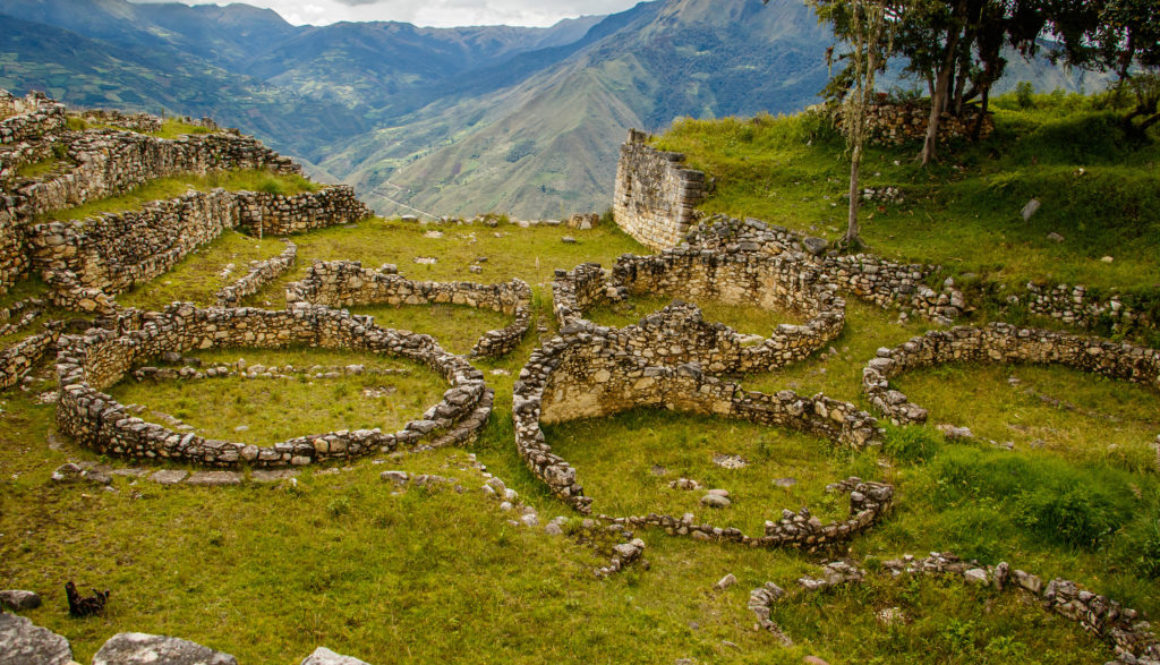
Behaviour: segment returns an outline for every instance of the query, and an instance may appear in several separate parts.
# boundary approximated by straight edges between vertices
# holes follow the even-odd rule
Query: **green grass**
[[[34,179],[38,179],[52,172],[67,162],[59,157],[51,157],[46,159],[19,167],[16,172],[17,176],[21,178]]]
[[[1001,595],[992,589],[967,588],[961,580],[916,578],[907,576],[894,580],[885,575],[872,576],[867,583],[813,594],[795,588],[787,600],[774,605],[771,619],[795,640],[807,639],[824,647],[823,656],[831,662],[890,664],[978,664],[1020,662],[1036,665],[1103,662],[1109,658],[1110,649],[1063,618],[1046,613],[1037,603],[1013,590]],[[890,623],[879,618],[879,612],[892,610],[902,615]]]
[[[457,354],[467,354],[483,334],[489,331],[503,328],[512,323],[514,319],[503,314],[489,310],[464,306],[437,304],[433,305],[394,307],[390,306],[368,306],[351,308],[352,313],[374,316],[376,324],[382,327],[408,330],[433,336],[443,348]]]
[[[995,106],[997,130],[990,140],[944,153],[945,161],[925,171],[914,162],[915,147],[868,149],[863,167],[863,187],[901,187],[907,200],[900,204],[863,206],[863,236],[871,251],[893,258],[941,264],[952,274],[974,273],[1013,286],[1032,280],[1154,291],[1160,286],[1157,260],[1160,235],[1160,143],[1140,147],[1127,142],[1116,123],[1116,112],[1045,98],[1041,107],[1022,111],[1001,99]],[[794,117],[681,121],[656,142],[659,148],[687,153],[690,165],[716,178],[716,193],[700,207],[706,211],[755,217],[834,240],[844,231],[849,167],[840,137],[821,121],[802,114]],[[1019,213],[1030,198],[1038,197],[1044,207],[1027,223]],[[1065,237],[1061,244],[1046,238],[1053,231]],[[1115,258],[1111,264],[1100,261],[1105,255]]]
[[[264,170],[215,172],[204,175],[191,174],[156,179],[120,195],[90,202],[80,206],[49,212],[38,217],[37,221],[57,220],[62,221],[80,220],[102,213],[113,213],[139,209],[147,202],[169,199],[184,195],[188,190],[205,191],[220,188],[232,191],[259,191],[290,196],[318,190],[319,186],[298,175],[277,174]]]
[[[165,118],[159,130],[148,132],[141,132],[114,124],[90,121],[78,116],[71,116],[68,120],[69,129],[76,131],[84,131],[94,129],[112,129],[120,131],[129,131],[159,138],[174,139],[186,135],[208,134],[214,132],[206,127],[189,123],[173,118]]]
[[[679,517],[686,512],[695,513],[698,523],[706,522],[721,527],[735,527],[750,535],[762,535],[764,520],[780,520],[783,507],[796,511],[804,506],[825,522],[847,518],[849,509],[847,496],[825,493],[825,485],[856,476],[875,481],[880,474],[874,456],[836,448],[831,442],[795,432],[700,416],[650,411],[633,411],[610,418],[569,422],[545,429],[551,448],[574,465],[587,495],[594,497],[593,511],[617,516],[644,515],[653,512]],[[732,505],[723,509],[710,509],[699,504],[708,489],[728,489]],[[715,455],[739,455],[749,463],[742,469],[726,469],[713,462]],[[704,489],[688,491],[671,488],[669,483],[680,478],[695,479]],[[773,480],[792,477],[798,484],[788,488],[776,487]]]
[[[255,350],[249,349],[192,354],[209,366],[216,363],[229,364],[242,357],[252,365],[308,367],[316,365],[339,366],[362,364],[368,367],[402,369],[408,373],[400,375],[361,374],[330,379],[295,374],[291,379],[247,379],[239,377],[185,381],[137,382],[127,379],[111,389],[111,394],[124,404],[135,403],[174,417],[195,428],[197,434],[210,438],[268,445],[297,436],[326,433],[339,430],[380,428],[385,432],[395,432],[409,421],[419,418],[426,409],[439,402],[448,385],[428,367],[411,362],[353,353]],[[389,390],[391,394],[384,396],[366,395],[366,390]],[[142,418],[157,422],[148,411]]]
[[[189,254],[166,274],[117,296],[117,301],[124,306],[158,311],[174,301],[191,302],[204,306],[215,305],[217,291],[246,275],[251,261],[268,259],[281,253],[286,247],[279,239],[271,237],[260,240],[228,229],[218,238]],[[225,274],[225,269],[232,264],[234,268]]]

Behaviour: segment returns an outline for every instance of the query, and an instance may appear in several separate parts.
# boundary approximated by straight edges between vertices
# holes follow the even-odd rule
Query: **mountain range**
[[[525,217],[557,217],[571,212],[601,210],[609,206],[618,147],[630,127],[661,131],[675,118],[794,112],[814,102],[828,75],[823,55],[833,36],[799,0],[654,0],[617,14],[568,19],[548,28],[507,27],[425,28],[398,22],[338,23],[326,26],[292,26],[272,11],[244,5],[133,4],[124,0],[6,0],[0,9],[0,86],[17,93],[38,88],[69,104],[209,117],[258,136],[277,149],[301,160],[318,180],[351,183],[379,213],[416,212],[433,215],[465,215],[493,210]]]

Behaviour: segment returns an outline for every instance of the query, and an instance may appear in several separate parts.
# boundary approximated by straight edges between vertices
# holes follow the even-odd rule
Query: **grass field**
[[[30,389],[0,393],[0,587],[37,589],[46,603],[26,616],[70,638],[77,660],[84,663],[116,631],[174,634],[233,654],[245,665],[296,665],[319,644],[373,663],[674,663],[797,664],[814,654],[834,665],[872,663],[1085,663],[1111,660],[1110,648],[1017,594],[874,574],[865,585],[806,596],[793,580],[818,573],[825,557],[848,557],[874,571],[887,558],[939,550],[1074,581],[1160,617],[1160,480],[1151,443],[1160,432],[1160,392],[1060,368],[952,365],[901,375],[894,384],[931,412],[929,427],[887,428],[884,447],[855,454],[795,432],[659,410],[634,410],[609,418],[556,424],[545,431],[553,450],[573,463],[597,511],[626,514],[694,512],[699,519],[760,533],[761,521],[804,506],[827,521],[845,514],[847,498],[826,496],[824,486],[853,474],[897,485],[896,507],[883,521],[842,549],[818,556],[707,543],[644,530],[648,563],[601,581],[593,573],[608,557],[571,538],[519,526],[479,489],[485,479],[466,463],[471,452],[539,512],[541,523],[563,514],[574,530],[581,517],[551,496],[515,453],[511,417],[512,385],[536,345],[552,331],[551,271],[645,250],[614,228],[435,227],[377,219],[300,235],[297,268],[250,299],[250,304],[282,307],[284,284],[301,276],[312,259],[356,259],[371,267],[394,262],[409,279],[500,281],[519,276],[534,286],[534,330],[508,357],[475,361],[496,393],[496,409],[477,442],[460,449],[354,462],[342,471],[305,470],[295,483],[218,488],[162,487],[143,479],[116,477],[112,489],[50,483],[52,471],[67,460],[109,462],[55,433],[50,367]],[[1144,289],[1157,274],[1153,208],[1141,207],[1138,240],[1117,245],[1114,264],[1088,263],[1111,246],[1087,245],[1074,214],[1155,197],[1155,148],[1137,148],[1117,162],[1091,166],[1096,190],[1071,187],[1074,205],[1044,196],[1045,210],[1026,227],[1016,218],[1028,182],[1065,183],[1064,141],[1056,138],[1056,153],[1034,151],[1043,174],[1025,157],[1030,134],[1063,130],[1100,115],[1088,108],[1058,119],[1046,99],[1043,108],[1000,114],[999,159],[980,147],[955,160],[982,177],[1014,183],[992,189],[944,164],[929,181],[897,153],[877,153],[883,177],[916,194],[913,217],[901,206],[866,220],[873,250],[918,257],[1014,283],[1033,275]],[[359,354],[231,349],[198,354],[204,361],[297,366],[363,364],[407,368],[403,375],[281,380],[214,379],[114,386],[114,396],[174,415],[207,435],[264,443],[311,431],[402,422],[436,401],[445,384],[422,367]],[[705,206],[830,233],[830,219],[841,219],[821,184],[843,177],[838,146],[822,137],[806,146],[805,120],[685,122],[661,142],[686,149],[698,165],[719,167],[718,195]],[[861,369],[879,347],[893,347],[931,327],[848,297],[846,328],[830,349],[784,370],[740,379],[746,389],[828,394],[867,407],[860,392]],[[282,244],[227,234],[120,302],[158,308],[176,298],[208,303],[229,263],[236,280],[248,260],[277,254]],[[459,353],[508,317],[457,307],[360,308],[385,326],[416,329]],[[791,591],[773,617],[796,642],[789,648],[754,628],[747,594],[769,580]],[[704,302],[705,318],[762,335],[791,315]],[[62,586],[70,578],[81,586],[113,589],[107,614],[82,620],[68,618]],[[639,297],[591,314],[600,323],[623,326],[670,302],[671,298]],[[454,477],[464,489],[399,489],[377,477],[386,468]],[[679,476],[731,491],[737,502],[713,513],[698,504],[701,494],[668,487]],[[958,237],[913,231],[924,210],[952,218]],[[949,442],[936,429],[938,422],[970,427],[973,439]],[[1040,243],[1041,230],[1067,222],[1064,244]],[[714,455],[745,457],[743,469],[723,469]],[[976,218],[962,211],[973,195],[989,201]],[[887,625],[876,614],[893,607],[903,618]],[[722,591],[713,585],[730,572],[740,583]],[[367,398],[362,390],[388,388],[381,397]],[[1123,198],[1099,202],[1118,187]],[[37,292],[31,281],[15,295]]]

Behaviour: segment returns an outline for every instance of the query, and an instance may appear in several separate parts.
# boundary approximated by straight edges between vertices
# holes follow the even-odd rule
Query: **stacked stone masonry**
[[[38,139],[46,134],[61,131],[67,128],[68,123],[65,106],[51,100],[39,93],[31,93],[22,99],[13,97],[6,91],[0,90],[0,115],[8,115],[0,120],[0,145],[8,145]]]
[[[661,249],[676,246],[688,231],[696,216],[696,206],[704,199],[706,192],[705,176],[702,172],[681,167],[685,157],[680,154],[659,151],[647,145],[648,136],[636,130],[630,130],[628,140],[621,148],[615,185],[613,212],[617,224],[636,240],[653,249]]]
[[[569,272],[557,271],[554,283],[555,314],[561,326],[585,322],[583,312],[597,303],[621,301],[630,293],[659,293],[737,304],[753,304],[769,309],[790,311],[809,320],[805,325],[781,324],[760,344],[750,344],[747,337],[724,325],[704,322],[699,308],[682,302],[631,327],[619,330],[617,336],[636,335],[636,339],[620,342],[650,361],[668,365],[697,361],[710,374],[743,374],[768,371],[806,358],[839,335],[844,325],[844,301],[834,295],[834,288],[812,269],[774,257],[747,255],[732,256],[702,253],[678,248],[653,257],[621,256],[609,277],[595,264],[585,264]]]
[[[1005,561],[991,567],[963,560],[953,554],[936,552],[921,560],[910,555],[882,562],[882,571],[895,577],[904,575],[954,578],[967,585],[992,588],[999,592],[1014,590],[1028,595],[1039,602],[1044,609],[1076,623],[1084,630],[1111,646],[1116,657],[1106,665],[1157,665],[1160,661],[1160,643],[1150,626],[1135,609],[1124,607],[1113,599],[1087,591],[1075,582],[1057,578],[1045,583],[1041,577],[1011,567]],[[771,618],[773,608],[788,597],[787,592],[773,582],[751,591],[747,607],[757,616],[756,628],[775,634],[783,644],[791,645],[792,641]],[[820,592],[846,585],[863,583],[869,573],[846,562],[838,561],[825,565],[822,578],[800,578],[798,584],[804,593]]]
[[[909,370],[954,362],[969,363],[1009,363],[1056,364],[1113,378],[1131,381],[1160,389],[1160,351],[1143,347],[1061,332],[1020,328],[1006,323],[994,323],[984,327],[956,327],[948,331],[932,331],[891,349],[882,348],[863,371],[863,389],[872,405],[898,425],[926,422],[927,411],[910,401],[906,395],[890,387],[889,380]]]
[[[56,370],[61,388],[57,408],[57,423],[61,432],[101,454],[130,459],[165,460],[218,468],[269,468],[310,465],[331,460],[345,460],[372,453],[455,444],[473,440],[490,415],[493,393],[484,383],[482,373],[460,357],[442,350],[430,336],[378,328],[366,317],[358,317],[324,307],[305,306],[283,311],[211,308],[203,309],[177,302],[161,313],[130,312],[117,318],[110,329],[94,328],[82,335],[62,335]],[[121,403],[101,391],[123,379],[138,364],[166,353],[223,347],[285,348],[295,345],[391,355],[420,362],[440,373],[451,385],[438,404],[394,434],[373,430],[340,431],[299,437],[267,447],[207,439],[192,433],[182,434],[132,416]]]
[[[1088,292],[1086,286],[1061,284],[1054,286],[1044,286],[1029,282],[1024,300],[1027,309],[1034,314],[1051,318],[1069,325],[1091,329],[1108,322],[1112,331],[1119,333],[1142,329],[1155,329],[1157,323],[1152,313],[1125,305],[1120,295],[1114,293],[1103,300]]]
[[[256,235],[258,230],[274,235],[283,235],[308,229],[358,221],[372,214],[348,186],[337,186],[295,196],[248,192],[230,192],[218,188],[210,192],[191,192],[175,199],[146,203],[141,210],[95,216],[80,221],[36,223],[27,229],[27,244],[32,254],[33,263],[53,290],[54,301],[60,306],[87,311],[106,311],[112,305],[91,293],[117,294],[162,275],[197,248],[217,238],[226,229],[237,228]]]
[[[540,424],[604,416],[635,408],[648,407],[711,415],[800,430],[856,449],[881,443],[876,421],[853,405],[818,395],[810,398],[786,390],[773,395],[743,390],[740,386],[703,374],[696,362],[659,367],[634,344],[648,335],[632,326],[625,329],[604,328],[579,319],[565,326],[560,335],[535,351],[514,386],[513,409],[517,450],[529,469],[559,497],[583,513],[590,513],[592,498],[585,495],[572,465],[551,451]],[[849,486],[839,483],[834,490],[851,491],[851,517],[846,522],[824,525],[803,512],[768,524],[764,536],[748,536],[737,530],[693,524],[691,516],[599,517],[637,526],[658,526],[679,535],[736,542],[755,547],[800,547],[815,549],[840,541],[875,523],[892,502],[893,487],[858,481]],[[650,317],[649,325],[664,326],[664,318],[684,316],[679,306]],[[665,360],[671,364],[689,356],[709,356],[713,349],[682,350]],[[688,346],[707,342],[706,337],[686,338]],[[679,338],[674,333],[661,333],[668,341]]]
[[[282,239],[287,246],[278,256],[262,261],[256,261],[252,263],[247,274],[235,282],[224,287],[216,293],[216,304],[220,307],[238,307],[245,298],[258,292],[265,286],[284,274],[295,264],[297,257],[297,245],[286,239]]]
[[[51,354],[55,350],[57,341],[64,327],[62,322],[49,322],[44,325],[44,330],[28,337],[0,351],[0,391],[16,385],[34,367]]]
[[[866,123],[867,137],[873,144],[895,146],[916,142],[920,143],[925,140],[930,113],[929,105],[906,103],[883,103],[870,105],[866,110]],[[939,141],[945,143],[956,140],[964,140],[972,137],[981,110],[976,107],[968,106],[962,118],[946,113],[941,114],[939,126]],[[988,138],[994,132],[994,123],[991,115],[985,115],[979,138]],[[843,122],[839,113],[837,123]]]
[[[507,354],[519,344],[530,327],[532,291],[526,283],[518,278],[506,283],[487,285],[468,282],[433,282],[409,280],[398,274],[395,266],[387,264],[378,270],[364,269],[358,261],[316,262],[309,269],[305,279],[290,285],[287,290],[287,302],[292,306],[303,302],[337,308],[376,305],[389,305],[395,307],[408,305],[443,304],[461,305],[492,310],[515,318],[514,322],[505,328],[485,332],[471,350],[471,355],[478,357],[497,357]]]

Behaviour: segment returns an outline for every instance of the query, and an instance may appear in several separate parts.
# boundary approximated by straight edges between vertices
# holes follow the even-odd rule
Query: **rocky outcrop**
[[[232,656],[189,641],[172,637],[139,633],[119,633],[105,643],[94,657],[92,665],[238,665],[238,661]]]
[[[35,625],[27,618],[0,612],[0,665],[70,665],[73,661],[71,647],[65,638],[46,629]]]

